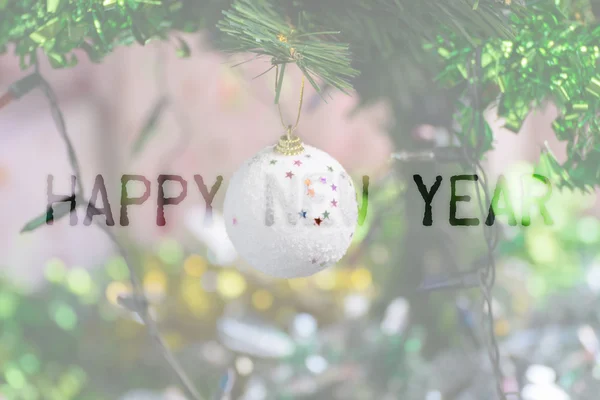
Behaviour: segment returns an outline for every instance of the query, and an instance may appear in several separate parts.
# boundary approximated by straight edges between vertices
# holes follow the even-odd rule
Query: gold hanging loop
[[[292,134],[297,128],[299,124],[302,109],[305,83],[305,78],[303,74],[302,78],[297,117],[294,125],[289,125],[284,122],[283,114],[279,102],[277,103],[281,124],[286,130],[286,134],[280,137],[279,142],[274,149],[284,155],[296,155],[304,152],[304,147],[299,137]],[[277,88],[279,72],[279,66],[276,64],[275,87]]]

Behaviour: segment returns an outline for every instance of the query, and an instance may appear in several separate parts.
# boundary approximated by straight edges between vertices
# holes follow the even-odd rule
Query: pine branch
[[[217,24],[218,28],[228,36],[224,41],[224,47],[230,52],[250,52],[262,56],[269,56],[274,64],[296,63],[316,90],[320,92],[321,88],[312,76],[320,77],[325,83],[343,91],[352,88],[348,80],[358,75],[358,71],[351,67],[349,45],[329,40],[328,36],[339,34],[339,32],[310,32],[303,26],[295,26],[285,21],[290,19],[278,13],[264,0],[253,1],[247,0],[237,0],[229,11],[224,11],[225,18]],[[275,96],[278,98],[279,90]]]

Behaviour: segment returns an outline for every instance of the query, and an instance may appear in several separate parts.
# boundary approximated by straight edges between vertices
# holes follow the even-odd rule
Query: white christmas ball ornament
[[[356,227],[358,210],[353,182],[342,166],[328,154],[316,148],[305,145],[302,153],[295,155],[283,155],[273,146],[269,146],[244,163],[231,179],[226,194],[224,206],[224,215],[227,232],[238,253],[254,268],[274,277],[287,278],[310,276],[339,261],[346,252],[351,242]]]

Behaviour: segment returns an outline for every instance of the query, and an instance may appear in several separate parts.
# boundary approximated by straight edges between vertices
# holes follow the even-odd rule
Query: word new
[[[485,223],[489,226],[494,225],[497,215],[503,214],[507,216],[509,225],[516,226],[517,222],[505,178],[502,174],[499,178],[489,206],[489,211]],[[477,175],[458,175],[451,177],[450,181],[451,185],[451,191],[449,221],[450,225],[455,226],[478,226],[481,221],[477,218],[457,218],[457,202],[469,202],[472,196],[466,195],[457,195],[456,182],[463,181],[477,182],[479,179]],[[521,225],[528,227],[531,223],[530,211],[534,202],[537,205],[546,225],[552,225],[553,223],[545,204],[549,199],[553,190],[547,177],[536,174],[532,174],[533,178],[544,183],[548,189],[544,196],[529,198],[524,192],[524,196]],[[429,190],[426,187],[421,176],[416,174],[413,178],[425,203],[425,211],[422,225],[429,226],[433,225],[432,208],[432,202],[435,195],[440,187],[443,180],[441,176],[437,176],[435,182]],[[499,206],[500,199],[502,199],[505,205],[502,209]]]

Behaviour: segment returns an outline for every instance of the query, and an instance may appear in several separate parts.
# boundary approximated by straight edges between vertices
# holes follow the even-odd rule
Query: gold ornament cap
[[[282,154],[287,156],[296,155],[303,153],[305,149],[302,142],[299,137],[289,134],[281,136],[278,143],[275,148],[275,150]]]

